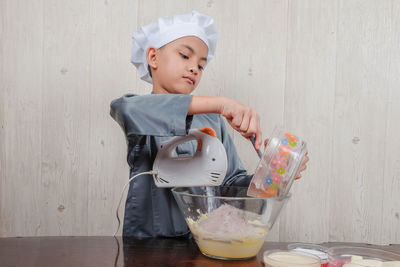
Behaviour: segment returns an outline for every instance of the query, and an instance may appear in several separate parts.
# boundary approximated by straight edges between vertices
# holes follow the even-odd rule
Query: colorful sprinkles
[[[299,138],[292,134],[288,132],[284,134],[284,138],[280,142],[279,149],[279,153],[277,153],[275,157],[272,161],[271,168],[272,166],[272,175],[271,175],[265,179],[265,183],[267,186],[265,193],[263,193],[260,195],[264,197],[268,197],[275,196],[277,193],[278,183],[282,182],[282,177],[285,175],[287,166],[288,166],[290,158],[290,152],[298,145]]]

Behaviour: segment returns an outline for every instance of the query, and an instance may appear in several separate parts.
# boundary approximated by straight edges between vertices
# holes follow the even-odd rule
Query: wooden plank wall
[[[132,35],[139,25],[147,24],[158,17],[187,12],[194,9],[214,17],[220,36],[215,58],[209,65],[195,94],[228,96],[256,108],[262,117],[262,126],[265,138],[278,123],[307,140],[311,160],[303,178],[292,187],[293,195],[267,240],[316,242],[331,241],[369,242],[379,244],[400,243],[400,144],[396,141],[400,135],[400,17],[400,1],[396,0],[268,0],[221,0],[115,1],[111,0],[91,1],[1,0],[0,5],[0,126],[0,236],[89,235],[112,235],[116,228],[115,209],[128,175],[125,140],[119,127],[109,116],[109,102],[125,93],[150,93],[150,86],[139,79],[133,66],[129,61]],[[249,142],[230,130],[244,164],[251,173],[259,160]]]

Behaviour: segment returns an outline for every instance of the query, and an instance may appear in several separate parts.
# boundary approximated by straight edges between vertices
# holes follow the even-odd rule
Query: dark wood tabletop
[[[237,261],[225,261],[212,259],[202,255],[193,239],[166,238],[144,239],[104,237],[25,237],[23,238],[0,238],[0,266],[4,267],[39,266],[43,267],[52,266],[58,267],[69,266],[94,266],[98,267],[105,266],[251,266],[261,266],[262,255],[265,250],[274,249],[286,249],[289,243],[277,242],[266,242],[263,247],[255,258],[249,260]],[[400,245],[378,246],[363,244],[341,243],[323,243],[322,245],[329,247],[336,245],[360,245],[369,247],[380,248],[389,251],[400,253]]]

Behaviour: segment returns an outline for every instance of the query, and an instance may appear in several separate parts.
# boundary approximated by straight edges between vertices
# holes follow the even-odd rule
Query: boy
[[[137,67],[140,77],[153,85],[152,95],[126,95],[111,102],[111,116],[120,124],[127,138],[128,148],[127,160],[130,167],[130,176],[150,170],[160,145],[173,136],[186,135],[190,128],[198,129],[207,126],[213,128],[226,150],[228,161],[228,169],[223,185],[231,185],[248,186],[251,179],[247,174],[238,156],[233,142],[226,129],[222,116],[226,119],[231,126],[245,137],[256,135],[255,148],[259,149],[262,141],[259,116],[256,111],[234,100],[223,97],[194,96],[190,95],[199,83],[205,66],[213,57],[217,40],[217,34],[211,17],[193,11],[187,14],[177,15],[170,18],[161,18],[154,22],[139,29],[133,37],[132,63]],[[189,230],[170,190],[156,187],[151,175],[142,175],[131,182],[126,202],[123,235],[136,237],[183,236],[188,234]],[[180,156],[193,154],[197,147],[192,143],[184,143],[177,147],[176,154]]]

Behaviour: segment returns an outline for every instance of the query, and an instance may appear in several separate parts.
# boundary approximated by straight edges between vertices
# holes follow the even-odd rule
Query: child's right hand
[[[255,139],[255,149],[259,150],[262,143],[262,134],[260,126],[260,118],[256,110],[241,103],[232,99],[224,98],[220,106],[219,113],[226,118],[229,124],[237,131],[243,136],[247,138],[254,134],[256,138]]]
[[[188,111],[188,115],[204,113],[218,113],[225,117],[230,125],[243,136],[247,138],[254,134],[255,136],[255,147],[258,151],[262,143],[262,135],[260,127],[260,118],[255,109],[246,106],[237,101],[229,98],[218,96],[193,96]]]

